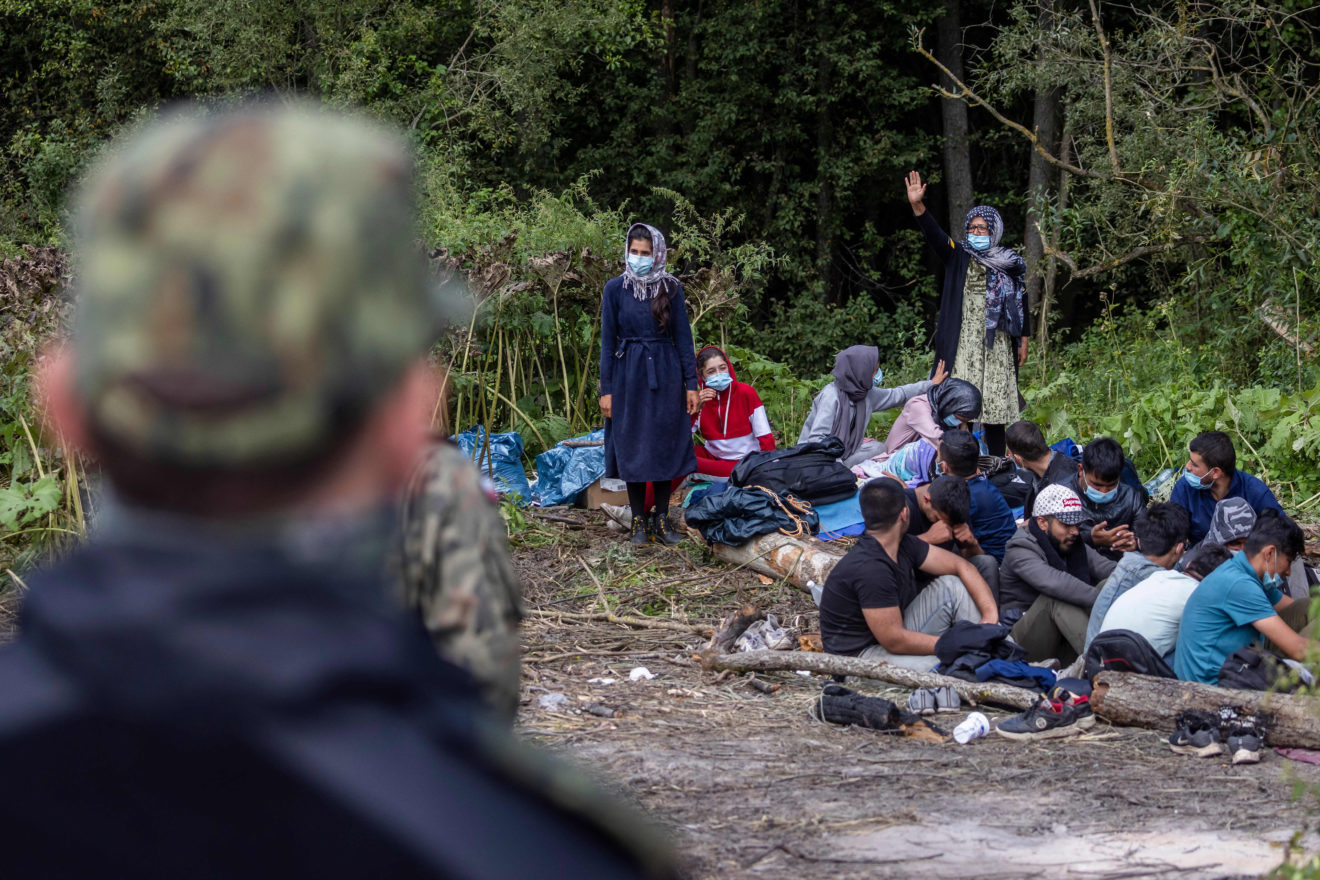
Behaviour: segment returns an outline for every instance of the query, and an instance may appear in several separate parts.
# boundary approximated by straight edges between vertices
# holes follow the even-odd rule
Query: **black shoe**
[[[1010,739],[1027,740],[1044,739],[1068,736],[1083,732],[1094,725],[1095,719],[1088,703],[1083,711],[1069,702],[1055,701],[1042,697],[1033,707],[1025,712],[1001,722],[996,729],[998,733]]]
[[[632,515],[631,520],[629,539],[631,543],[640,545],[650,543],[652,539],[651,523],[649,518],[645,516]]]
[[[683,536],[674,530],[667,515],[657,513],[651,515],[651,541],[671,546],[679,544],[683,541]]]
[[[1260,750],[1266,735],[1266,730],[1263,721],[1253,714],[1239,717],[1227,738],[1227,751],[1232,757],[1232,764],[1258,763],[1260,759]]]
[[[1176,729],[1169,739],[1170,748],[1174,753],[1205,757],[1216,757],[1224,752],[1219,725],[1220,716],[1215,713],[1189,710],[1178,714],[1175,719]]]

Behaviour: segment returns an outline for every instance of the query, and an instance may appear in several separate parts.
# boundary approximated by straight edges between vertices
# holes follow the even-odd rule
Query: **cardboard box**
[[[579,505],[588,509],[600,509],[603,504],[608,504],[620,506],[625,506],[629,504],[628,496],[626,490],[620,491],[612,491],[602,488],[599,478],[579,494],[577,501]]]

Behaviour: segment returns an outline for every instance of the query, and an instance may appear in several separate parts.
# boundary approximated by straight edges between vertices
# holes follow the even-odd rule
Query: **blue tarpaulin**
[[[532,494],[521,460],[524,448],[521,436],[516,432],[501,433],[490,435],[488,442],[486,429],[480,424],[455,436],[454,440],[464,454],[475,462],[480,470],[491,477],[497,492],[502,496],[508,496],[519,506],[525,506],[531,502]]]
[[[605,474],[604,433],[604,429],[576,438],[571,442],[596,442],[602,444],[591,446],[568,446],[561,443],[538,455],[536,459],[537,480],[532,495],[533,502],[540,506],[550,506],[572,502],[582,491]]]

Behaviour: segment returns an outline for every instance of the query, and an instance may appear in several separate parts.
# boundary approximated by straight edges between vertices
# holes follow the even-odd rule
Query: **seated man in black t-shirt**
[[[911,516],[902,485],[884,477],[865,484],[859,496],[866,531],[846,556],[837,563],[825,582],[819,609],[823,646],[827,652],[883,660],[905,667],[928,670],[939,663],[933,654],[937,639],[958,620],[988,623],[998,622],[997,608],[989,586],[968,559],[921,541],[908,533]],[[925,586],[918,579],[919,572],[935,577]]]

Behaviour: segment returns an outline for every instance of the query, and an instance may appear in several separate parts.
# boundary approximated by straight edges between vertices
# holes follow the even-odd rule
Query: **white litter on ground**
[[[645,667],[637,667],[632,669],[629,675],[629,680],[635,682],[641,680],[649,680],[653,679],[657,676]]]

